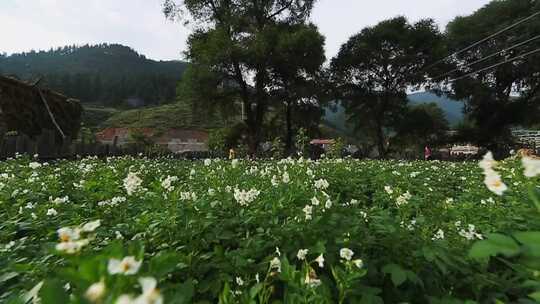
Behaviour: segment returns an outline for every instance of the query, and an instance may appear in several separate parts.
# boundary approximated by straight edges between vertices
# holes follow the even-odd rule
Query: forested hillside
[[[13,75],[26,80],[33,80],[43,77],[43,84],[86,102],[99,103],[107,106],[126,104],[134,106],[153,104],[160,104],[174,100],[176,92],[176,86],[187,65],[184,61],[156,61],[149,59],[130,48],[119,44],[99,44],[101,45],[69,46],[44,51],[15,54],[9,56],[0,54],[0,74]]]

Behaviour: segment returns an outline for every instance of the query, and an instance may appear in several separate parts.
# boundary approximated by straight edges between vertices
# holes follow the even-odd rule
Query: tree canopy
[[[341,48],[338,54],[332,61],[331,65],[337,98],[343,100],[352,119],[357,126],[367,128],[376,141],[379,153],[384,158],[388,147],[388,140],[387,136],[394,128],[404,112],[407,102],[407,90],[411,87],[418,86],[425,83],[426,79],[422,69],[440,55],[444,48],[442,36],[433,20],[427,19],[411,24],[403,17],[397,17],[380,23],[375,26],[363,29],[359,34],[353,36]]]
[[[315,1],[301,0],[296,1],[284,0],[243,0],[239,1],[221,0],[189,0],[178,2],[168,0],[164,2],[164,13],[170,17],[177,17],[197,25],[188,42],[187,58],[192,62],[191,83],[200,83],[194,93],[202,99],[212,102],[224,102],[228,105],[238,103],[242,105],[250,153],[254,154],[263,136],[262,128],[268,110],[291,97],[278,93],[284,91],[289,84],[309,80],[311,72],[321,66],[324,61],[323,46],[324,40],[314,25],[308,23],[308,18]],[[219,96],[225,98],[203,98],[207,96]]]
[[[538,48],[537,40],[514,48],[512,47],[540,34],[540,18],[534,18],[485,42],[451,58],[447,61],[457,67],[457,71],[448,75],[447,79],[459,79],[443,89],[457,99],[466,101],[466,111],[477,132],[474,140],[480,145],[495,149],[500,145],[511,140],[509,127],[515,125],[524,125],[539,119],[540,91],[540,55],[536,54],[470,75],[469,73],[487,68]],[[521,20],[540,10],[539,1],[519,0],[505,0],[503,1],[493,1],[470,16],[455,18],[447,27],[446,40],[450,50],[457,51]]]

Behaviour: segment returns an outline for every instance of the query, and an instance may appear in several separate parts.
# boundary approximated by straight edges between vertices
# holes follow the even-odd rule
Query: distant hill
[[[463,108],[464,110],[464,104],[453,100],[443,96],[440,97],[435,94],[428,92],[423,92],[419,93],[415,93],[408,95],[409,103],[411,105],[434,103],[436,104],[444,111],[445,115],[451,126],[455,126],[464,119]],[[350,127],[346,123],[347,113],[346,115],[344,107],[339,104],[334,104],[325,108],[325,115],[323,119],[325,125],[333,129],[341,132],[345,135],[350,136],[352,131]]]
[[[188,64],[180,61],[156,61],[149,59],[130,48],[119,44],[99,44],[101,45],[68,46],[46,51],[34,51],[6,56],[0,54],[0,74],[14,75],[24,80],[33,80],[43,77],[43,84],[86,103],[90,102],[108,106],[115,105],[125,105],[138,106],[152,104],[160,104],[173,101],[176,94],[176,86]]]
[[[122,111],[119,111],[108,117],[104,122],[100,124],[100,128],[113,127],[146,128],[167,129],[173,128],[184,129],[198,129],[205,130],[223,127],[228,123],[216,115],[205,114],[200,112],[195,114],[188,104],[179,102],[169,104]]]
[[[440,97],[435,94],[428,92],[423,92],[419,93],[415,93],[408,95],[409,102],[413,105],[419,104],[434,103],[436,104],[444,111],[445,115],[451,126],[454,126],[463,121],[464,117],[464,103],[462,102],[456,101],[444,96],[440,96]]]

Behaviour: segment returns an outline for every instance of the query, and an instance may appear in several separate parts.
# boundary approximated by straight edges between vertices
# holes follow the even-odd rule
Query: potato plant
[[[404,303],[532,303],[539,298],[540,246],[540,216],[538,212],[538,163],[511,159],[497,163],[487,157],[482,163],[417,162],[340,159],[263,161],[221,160],[188,161],[126,157],[102,159],[90,158],[43,163],[21,156],[0,163],[0,302],[15,303]]]

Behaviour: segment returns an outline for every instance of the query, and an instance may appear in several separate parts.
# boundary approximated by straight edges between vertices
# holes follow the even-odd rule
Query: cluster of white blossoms
[[[385,186],[384,189],[387,194],[391,195],[393,194],[393,190],[391,186]]]
[[[277,175],[273,175],[271,181],[272,186],[277,187],[279,184],[279,179]]]
[[[29,162],[29,167],[33,170],[35,170],[41,167],[42,165],[40,163],[36,162],[31,162],[30,164]]]
[[[89,243],[89,239],[81,239],[81,233],[89,233],[95,231],[101,224],[100,220],[96,220],[85,224],[81,226],[73,228],[69,227],[64,227],[57,230],[60,241],[56,246],[56,250],[69,254],[73,254],[78,252],[85,246]]]
[[[173,183],[178,181],[179,180],[177,176],[167,176],[162,182],[161,184],[164,189],[169,192],[173,191],[174,189]]]
[[[241,190],[236,188],[235,190],[234,188],[234,197],[237,202],[242,206],[246,206],[248,205],[256,199],[260,195],[260,191],[253,189],[247,191],[245,190]]]
[[[407,205],[409,201],[409,199],[413,196],[408,192],[410,191],[407,191],[399,196],[396,200],[396,205],[399,207],[403,205]]]
[[[491,197],[485,200],[483,199],[479,202],[483,205],[487,205],[488,203],[490,204],[494,204],[495,202],[495,200]]]
[[[67,196],[54,198],[51,196],[50,195],[49,199],[52,203],[58,205],[63,204],[69,202],[69,197]]]
[[[270,266],[269,267],[271,271],[274,271],[281,272],[281,262],[279,258],[278,257],[274,257],[270,262]]]
[[[286,172],[284,172],[282,176],[282,181],[284,184],[288,184],[290,182],[290,178],[288,173]]]
[[[438,229],[438,230],[434,235],[432,238],[432,240],[443,240],[445,238],[445,234],[443,230],[442,229]]]
[[[488,152],[484,157],[482,161],[480,161],[479,165],[483,170],[485,177],[484,182],[488,189],[494,193],[500,196],[509,188],[504,183],[501,178],[501,176],[493,169],[497,166],[497,162],[493,158],[492,152]]]
[[[329,184],[327,180],[323,179],[318,179],[320,180],[316,180],[314,185],[316,189],[323,190],[327,189],[329,186]]]
[[[180,195],[180,200],[184,200],[185,201],[187,200],[196,201],[198,197],[196,193],[188,191],[189,192],[181,192]]]
[[[210,159],[205,159],[204,162],[205,167],[206,166],[210,166],[212,162],[212,160]]]
[[[414,231],[416,227],[417,221],[414,217],[409,223],[404,222],[406,221],[401,221],[400,224],[401,227],[410,231]]]
[[[120,196],[118,197],[114,197],[110,200],[101,201],[97,203],[98,206],[103,207],[107,206],[114,207],[126,201],[127,200],[126,197]]]
[[[131,172],[129,172],[127,176],[123,181],[123,184],[126,191],[129,196],[130,196],[140,190],[142,183],[142,179],[138,177],[137,173]]]
[[[307,205],[301,210],[303,211],[305,216],[305,220],[310,220],[312,219],[313,207],[311,205]]]
[[[459,221],[455,223],[456,228],[459,229],[458,232],[459,235],[467,239],[468,240],[483,239],[483,235],[477,232],[476,229],[475,225],[469,224],[466,230],[462,228],[461,227],[461,222]]]
[[[307,255],[309,251],[308,249],[300,249],[299,251],[298,249],[297,256],[298,260],[303,260],[301,261],[305,260]]]

